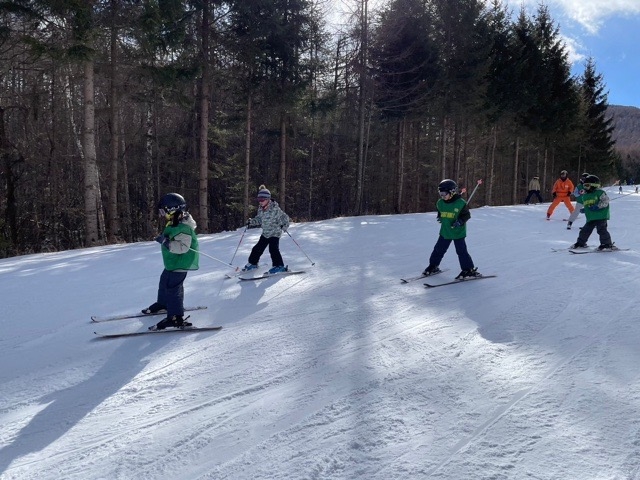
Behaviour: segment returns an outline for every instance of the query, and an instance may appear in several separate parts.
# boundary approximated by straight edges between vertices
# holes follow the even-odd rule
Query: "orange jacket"
[[[559,177],[554,184],[552,189],[552,193],[555,193],[557,197],[568,197],[573,191],[575,187],[571,180],[567,177],[564,181]]]

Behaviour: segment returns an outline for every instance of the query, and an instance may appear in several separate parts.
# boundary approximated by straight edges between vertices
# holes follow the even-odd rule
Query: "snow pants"
[[[585,223],[585,224],[581,229],[578,238],[578,243],[586,244],[588,239],[592,233],[595,228],[599,236],[601,246],[602,245],[609,245],[612,243],[610,234],[607,229],[607,220],[593,220]]]
[[[528,195],[525,200],[524,204],[529,204],[530,201],[532,197],[536,196],[539,202],[539,203],[543,203],[543,200],[540,194],[540,190],[529,190]]]
[[[569,196],[562,197],[556,196],[553,200],[553,201],[549,207],[547,212],[547,216],[550,217],[558,204],[562,202],[565,204],[568,209],[570,213],[573,213],[574,209]]]
[[[448,249],[452,241],[453,241],[459,261],[462,270],[469,270],[474,268],[473,261],[467,250],[466,242],[465,238],[453,240],[447,239],[440,235],[435,245],[429,260],[429,264],[435,266],[439,266],[441,261]]]
[[[167,317],[171,318],[173,315],[184,316],[184,293],[183,284],[187,275],[187,271],[169,271],[165,269],[162,273],[160,278],[158,290],[157,302],[162,305],[166,306],[167,312]]]
[[[272,267],[284,266],[284,262],[279,249],[279,237],[273,237],[267,238],[261,235],[257,244],[253,248],[249,257],[248,262],[254,265],[258,264],[260,258],[267,246],[269,246],[269,251],[272,261]]]
[[[574,210],[570,215],[568,222],[573,223],[577,218],[581,212],[582,208],[583,210],[583,206],[580,202],[576,202]]]

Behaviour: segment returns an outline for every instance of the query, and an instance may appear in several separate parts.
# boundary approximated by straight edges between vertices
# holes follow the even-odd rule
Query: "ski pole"
[[[231,260],[228,265],[232,265],[233,262],[240,246],[242,242],[244,236],[248,228],[248,224],[242,233],[240,240],[238,244]]]
[[[287,230],[284,230],[298,247],[306,257],[311,263],[312,266],[316,265],[315,264],[309,257],[306,253],[294,238]]]
[[[187,245],[181,241],[180,242],[181,244],[186,247],[190,250],[194,252],[198,253],[204,256],[220,263],[230,268],[233,268],[235,272],[239,271],[239,267],[235,267],[217,258],[210,255],[206,254],[191,247],[187,247]]]
[[[476,192],[478,188],[483,182],[483,180],[482,179],[478,179],[477,182],[477,184],[471,194],[466,201],[468,203],[469,203]]]

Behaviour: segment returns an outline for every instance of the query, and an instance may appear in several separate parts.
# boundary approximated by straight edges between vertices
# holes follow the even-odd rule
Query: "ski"
[[[193,327],[177,328],[170,328],[162,330],[149,330],[127,333],[104,334],[97,332],[93,333],[101,339],[107,339],[137,336],[152,334],[171,333],[192,333],[221,330],[223,326],[205,327]]]
[[[242,281],[250,281],[259,280],[276,277],[283,276],[301,274],[305,273],[305,271],[287,271],[271,274],[266,272],[262,275],[257,276],[253,277],[243,277],[241,276],[237,278]]]
[[[577,254],[598,253],[608,253],[622,251],[628,251],[631,249],[627,248],[621,248],[615,247],[612,249],[598,250],[597,248],[591,249],[579,249],[581,250],[569,249],[568,251],[573,254]]]
[[[225,277],[229,279],[237,278],[244,274],[254,270],[249,270],[249,271],[241,269],[239,268],[241,267],[236,267],[239,269],[232,273],[225,273]]]
[[[464,283],[476,280],[484,279],[493,278],[497,277],[497,275],[484,275],[476,277],[471,277],[464,279],[455,280],[443,283],[438,284],[434,284],[424,283],[425,287],[430,288],[434,288],[448,285]]]
[[[400,279],[402,283],[408,283],[422,279],[423,279],[448,271],[448,269],[443,269],[441,271],[427,275],[422,274],[418,276],[413,277],[403,278]]]
[[[145,317],[150,317],[158,315],[166,315],[166,310],[155,313],[146,314],[141,312],[132,314],[127,314],[107,316],[91,316],[91,321],[95,323],[106,322],[111,321]],[[207,306],[196,306],[194,307],[188,307],[183,310],[187,311],[193,311],[207,309]]]

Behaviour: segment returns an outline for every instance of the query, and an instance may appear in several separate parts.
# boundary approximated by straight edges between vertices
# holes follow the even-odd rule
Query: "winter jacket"
[[[466,237],[466,222],[470,219],[471,215],[466,202],[459,194],[455,194],[448,201],[441,198],[437,201],[436,205],[438,212],[437,217],[441,224],[440,234],[444,239],[453,240],[460,239]],[[459,220],[463,225],[454,227],[453,224]]]
[[[534,178],[529,183],[529,190],[532,191],[540,191],[540,183],[538,179]]]
[[[287,214],[281,210],[277,202],[271,199],[264,208],[260,206],[256,217],[249,220],[248,224],[249,228],[262,227],[263,230],[262,235],[267,238],[280,237],[284,231],[288,230],[289,226],[289,218]]]
[[[577,202],[581,203],[584,207],[584,211],[587,222],[595,220],[609,220],[610,218],[609,198],[605,191],[600,189],[597,189],[591,192],[585,192],[577,198]],[[596,206],[596,211],[591,209]]]
[[[574,185],[569,178],[562,180],[562,178],[558,178],[554,184],[551,192],[556,194],[555,196],[562,198],[570,196],[574,189]]]
[[[174,227],[170,221],[163,231],[163,235],[170,239],[169,248],[161,246],[162,255],[165,269],[169,271],[178,271],[197,270],[199,266],[198,240],[195,231],[196,223],[189,213],[185,213],[179,224]]]

